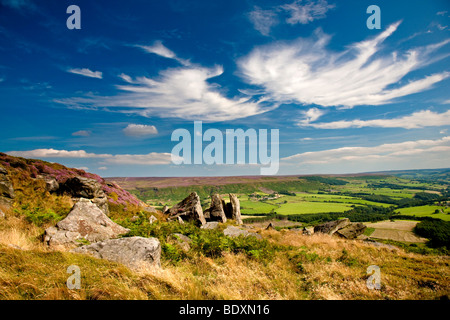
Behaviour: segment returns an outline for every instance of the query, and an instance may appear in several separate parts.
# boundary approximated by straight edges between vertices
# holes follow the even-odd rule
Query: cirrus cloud
[[[400,128],[411,129],[435,126],[441,126],[450,125],[450,110],[442,113],[434,112],[430,110],[420,110],[422,111],[415,112],[410,115],[406,115],[402,117],[391,119],[384,119],[362,120],[359,119],[347,121],[349,120],[336,121],[325,123],[310,123],[316,120],[306,114],[306,119],[298,121],[300,126],[311,127],[319,129],[333,129],[356,128],[369,127],[392,128]]]
[[[382,42],[396,31],[400,22],[391,25],[374,38],[355,43],[343,52],[334,52],[326,48],[331,38],[318,29],[315,34],[315,39],[305,39],[301,38],[291,42],[278,42],[254,48],[249,54],[238,61],[240,73],[245,80],[254,85],[264,88],[266,94],[274,101],[290,103],[313,104],[326,107],[330,106],[353,107],[357,105],[379,105],[391,103],[394,99],[429,89],[436,83],[450,77],[450,72],[444,72],[433,74],[417,80],[412,80],[402,85],[397,85],[412,71],[418,69],[431,62],[430,54],[450,42],[446,40],[440,43],[410,50],[403,54],[396,52],[384,55],[380,54]]]

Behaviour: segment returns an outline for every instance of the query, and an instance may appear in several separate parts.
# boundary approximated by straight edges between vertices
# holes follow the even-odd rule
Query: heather
[[[74,168],[69,168],[57,163],[52,163],[41,160],[23,158],[10,156],[0,152],[0,165],[7,169],[10,174],[15,191],[16,189],[15,209],[20,211],[26,215],[31,217],[30,220],[38,221],[38,224],[42,224],[42,219],[37,218],[38,215],[42,216],[45,222],[54,222],[65,216],[70,210],[73,203],[67,196],[46,192],[45,181],[37,178],[44,176],[54,177],[59,184],[63,184],[69,179],[77,176],[97,180],[101,185],[103,190],[107,196],[112,217],[117,217],[123,215],[132,215],[141,210],[141,202],[133,195],[119,187],[115,182],[107,182],[101,177],[95,174],[89,173],[83,170]]]

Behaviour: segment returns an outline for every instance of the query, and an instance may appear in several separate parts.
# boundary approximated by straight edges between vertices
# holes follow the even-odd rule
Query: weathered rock
[[[177,241],[178,246],[185,252],[188,252],[191,248],[189,243],[192,241],[190,238],[182,234],[178,233],[171,234]]]
[[[8,172],[4,167],[0,165],[0,204],[1,204],[9,206],[12,204],[14,197],[15,199],[15,194],[13,186],[9,176],[8,177]]]
[[[132,222],[137,222],[135,221],[139,220],[139,216],[134,215],[130,220]]]
[[[205,214],[205,219],[208,219],[212,221],[218,221],[224,223],[228,220],[227,219],[224,210],[224,202],[220,196],[219,194],[215,194],[211,195],[211,202],[210,207]]]
[[[201,229],[214,229],[218,228],[219,224],[219,222],[215,221],[212,221],[208,222],[204,225],[201,226]]]
[[[306,227],[303,227],[302,231],[302,235],[307,235],[307,236],[311,235],[311,234],[310,230],[306,229]]]
[[[347,226],[336,231],[334,234],[347,239],[354,239],[360,235],[363,234],[366,227],[363,223],[351,223],[351,224]]]
[[[90,200],[82,198],[76,203],[67,217],[56,224],[56,227],[51,227],[45,230],[44,242],[52,247],[59,246],[73,246],[83,241],[95,242],[110,239],[130,231],[115,223],[110,219],[94,204]]]
[[[2,210],[0,207],[0,219],[6,219],[6,215]]]
[[[231,237],[238,237],[241,235],[245,237],[252,236],[253,236],[259,239],[262,239],[262,236],[259,234],[254,232],[250,232],[246,230],[244,230],[234,226],[229,226],[223,231],[224,235]]]
[[[178,215],[177,220],[180,224],[184,224],[184,220],[179,216]]]
[[[149,223],[152,224],[156,221],[159,220],[153,215],[149,217]]]
[[[163,205],[162,212],[164,215],[169,209],[169,208],[166,204],[164,207]]]
[[[135,269],[151,267],[160,267],[161,246],[159,240],[155,238],[145,238],[136,236],[127,238],[113,239],[103,241],[73,249],[72,252],[87,254],[91,255],[97,258],[105,259],[111,261],[121,263],[132,269]]]
[[[66,193],[75,198],[82,198],[89,199],[95,204],[107,215],[109,215],[109,210],[107,196],[103,190],[102,186],[97,180],[83,177],[76,176],[78,177],[69,178],[64,184],[60,185],[60,192]]]
[[[343,228],[351,224],[350,220],[347,218],[343,218],[345,219],[341,219],[333,221],[328,222],[314,227],[314,233],[323,233],[327,234],[332,235],[338,230]]]
[[[199,197],[196,192],[192,192],[189,196],[173,207],[169,211],[168,209],[169,220],[174,220],[180,217],[184,220],[193,221],[198,224],[204,225],[206,222],[201,205]]]
[[[241,217],[240,204],[239,200],[236,195],[232,194],[229,194],[230,199],[231,209],[230,217],[236,221],[236,223],[240,225],[243,224]]]
[[[56,178],[53,177],[49,175],[38,175],[37,174],[36,179],[43,180],[46,184],[46,190],[50,192],[55,192],[59,190],[60,186],[56,179]]]

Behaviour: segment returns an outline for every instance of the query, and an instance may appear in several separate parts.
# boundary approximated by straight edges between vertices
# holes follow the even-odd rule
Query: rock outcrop
[[[63,184],[59,188],[59,192],[68,194],[74,198],[82,198],[89,199],[103,211],[107,215],[109,215],[109,210],[107,196],[103,190],[102,186],[97,180],[78,176],[76,177],[70,178]]]
[[[148,268],[155,267],[160,267],[161,246],[159,240],[155,238],[147,238],[135,236],[117,239],[112,239],[103,241],[70,250],[73,252],[87,254],[91,255],[97,258],[105,259],[111,261],[121,263],[132,269]]]
[[[46,190],[52,193],[52,192],[56,192],[59,190],[60,186],[57,180],[53,177],[49,175],[37,175],[36,178],[37,179],[44,181],[46,185]]]
[[[331,235],[335,235],[343,238],[350,239],[354,239],[363,233],[366,228],[365,224],[359,223],[353,223],[347,218],[343,218],[345,219],[341,219],[325,223],[325,224],[318,225],[314,227],[314,233],[323,233]]]
[[[8,206],[12,204],[14,197],[15,199],[15,194],[12,183],[8,175],[8,171],[2,166],[0,164],[0,204],[2,204]]]
[[[351,224],[350,220],[347,218],[343,218],[345,219],[341,219],[333,221],[328,222],[314,227],[314,233],[323,233],[327,234],[332,235],[338,230],[347,226]]]
[[[85,241],[94,242],[110,239],[129,232],[129,230],[115,223],[110,219],[94,204],[88,199],[81,198],[74,206],[66,218],[57,223],[55,227],[51,227],[46,229],[43,241],[51,247],[65,246],[72,247]]]
[[[193,221],[197,224],[201,224],[202,225],[206,224],[206,220],[204,216],[202,207],[201,206],[200,199],[196,192],[192,192],[189,196],[173,207],[167,211],[169,220],[176,220],[179,218],[183,220],[189,221]]]
[[[363,234],[366,227],[363,223],[351,223],[351,224],[343,228],[336,231],[335,234],[343,238],[350,239],[354,239],[358,237],[359,235]]]
[[[240,203],[238,197],[234,194],[229,194],[230,200],[230,202],[228,208],[227,217],[228,217],[236,221],[237,224],[240,225],[243,223],[241,217],[240,207]]]
[[[204,215],[206,220],[213,221],[218,221],[224,223],[228,220],[225,214],[224,207],[225,202],[223,200],[220,196],[219,194],[214,194],[212,195],[211,196],[211,201],[210,208],[206,210],[205,209]]]

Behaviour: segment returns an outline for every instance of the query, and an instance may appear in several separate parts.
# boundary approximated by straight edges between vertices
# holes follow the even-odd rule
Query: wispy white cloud
[[[209,68],[192,64],[179,67],[167,69],[160,72],[159,76],[154,78],[140,77],[133,78],[123,73],[118,76],[127,84],[116,86],[121,92],[114,96],[104,96],[78,97],[55,100],[57,102],[65,104],[71,107],[80,108],[92,107],[99,108],[116,108],[118,112],[135,113],[145,116],[157,116],[165,118],[181,118],[189,120],[218,121],[224,121],[248,117],[268,111],[277,107],[276,103],[267,104],[264,99],[255,101],[252,96],[244,95],[228,98],[222,93],[220,85],[211,83],[211,79],[222,75],[224,71],[222,65]],[[172,56],[166,52],[166,56]]]
[[[325,18],[328,10],[332,9],[336,6],[328,4],[326,0],[311,1],[297,0],[290,4],[282,5],[281,8],[285,10],[289,13],[289,17],[287,18],[286,22],[290,24],[296,24],[298,23],[303,24],[307,24],[315,20]]]
[[[83,150],[75,150],[71,151],[63,150],[58,150],[52,148],[48,149],[36,149],[28,151],[13,151],[7,152],[9,155],[28,158],[105,158],[112,156],[108,154],[101,154],[89,153]]]
[[[391,25],[384,31],[374,38],[355,43],[343,52],[334,52],[326,48],[331,37],[317,29],[314,39],[305,39],[301,38],[291,42],[278,42],[263,46],[257,47],[248,55],[242,58],[238,62],[240,72],[244,79],[250,83],[264,88],[267,95],[275,101],[291,102],[309,105],[352,107],[358,105],[379,105],[392,102],[394,99],[429,89],[436,83],[450,77],[450,72],[446,71],[430,75],[424,78],[410,81],[402,85],[398,85],[402,79],[412,71],[418,69],[431,62],[430,54],[450,42],[449,40],[436,44],[409,50],[405,53],[394,52],[383,56],[380,52],[382,42],[396,31],[400,22]]]
[[[299,121],[299,125],[305,126],[309,126],[311,122],[317,121],[325,112],[317,108],[311,108],[306,111],[304,111],[302,112],[304,117],[303,119]]]
[[[438,154],[444,160],[449,158],[450,154],[450,135],[440,139],[434,140],[421,140],[396,143],[383,144],[378,146],[370,147],[345,147],[320,151],[308,152],[297,154],[280,159],[282,163],[288,163],[300,165],[311,164],[324,164],[343,163],[347,162],[352,163],[370,161],[377,161],[384,162],[403,159],[407,161],[413,161],[407,158],[411,156],[420,156],[422,160],[424,155],[430,156],[433,154]]]
[[[73,131],[72,136],[87,137],[91,135],[91,131],[87,130],[80,130],[75,132],[74,133]]]
[[[165,46],[163,44],[160,40],[156,40],[151,46],[141,45],[136,45],[136,47],[138,47],[146,51],[146,52],[155,54],[164,57],[164,58],[173,59],[186,66],[190,65],[190,64],[189,60],[187,60],[177,57],[177,56],[173,51],[169,49]]]
[[[73,68],[71,69],[67,69],[67,72],[84,76],[94,78],[102,79],[103,75],[102,76],[102,72],[98,71],[91,71],[90,69],[86,68]]]
[[[391,119],[384,119],[362,120],[357,119],[348,121],[349,120],[336,121],[325,123],[310,123],[314,121],[309,118],[300,120],[298,124],[301,126],[305,126],[320,129],[334,129],[353,128],[370,127],[393,128],[402,128],[409,129],[439,126],[450,125],[450,110],[442,113],[434,112],[430,110],[422,110],[402,117]]]
[[[279,24],[281,17],[285,17],[285,22],[292,25],[299,24],[307,24],[319,19],[325,18],[327,11],[335,7],[334,5],[330,5],[326,0],[295,0],[294,2],[287,4],[275,6],[265,9],[255,5],[254,8],[248,15],[249,19],[252,23],[255,29],[263,35],[268,36],[272,28],[278,24]]]
[[[139,137],[143,136],[154,135],[158,133],[158,131],[156,127],[152,125],[151,125],[130,124],[125,128],[123,130],[124,134],[128,136],[132,136]]]
[[[172,164],[172,158],[171,153],[158,153],[154,152],[146,154],[103,154],[89,153],[83,150],[75,150],[71,151],[63,150],[57,150],[52,148],[50,149],[38,149],[26,151],[11,151],[6,153],[13,156],[29,158],[45,159],[62,158],[92,159],[95,158],[101,159],[101,163],[108,164],[153,165]]]
[[[278,20],[276,12],[273,10],[264,10],[257,6],[255,6],[253,11],[248,14],[250,20],[253,24],[254,28],[258,31],[263,35],[267,36],[270,32],[272,27],[278,24]]]

